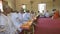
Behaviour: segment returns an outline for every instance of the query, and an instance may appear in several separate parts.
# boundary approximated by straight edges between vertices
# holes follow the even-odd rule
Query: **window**
[[[41,14],[43,10],[46,11],[46,4],[44,3],[40,4],[38,4],[38,9],[40,12]]]
[[[0,1],[0,8],[3,13],[3,10],[2,1]]]

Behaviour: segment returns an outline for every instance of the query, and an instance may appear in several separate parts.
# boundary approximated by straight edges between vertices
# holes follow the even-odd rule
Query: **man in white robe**
[[[18,16],[16,12],[12,12],[11,14],[10,12],[10,17],[16,27],[17,27],[18,24],[17,23],[18,21],[17,20]]]
[[[5,6],[7,7],[3,8],[4,12],[3,11],[3,16],[8,24],[8,31],[9,33],[7,34],[15,34],[16,30],[16,28],[13,21],[11,20],[10,13],[12,10],[9,6]]]
[[[0,16],[0,34],[10,34],[9,30],[10,30],[8,22],[8,18],[6,18],[6,16],[2,14]]]
[[[24,13],[22,9],[18,14],[19,20],[19,22],[20,28],[23,24],[23,15]],[[22,31],[22,28],[18,29],[21,31]]]
[[[16,34],[20,33],[22,30],[20,27],[22,24],[22,19],[19,19],[23,16],[20,16],[20,13],[14,12],[13,12],[9,15],[12,15],[10,17],[16,28],[17,32]]]
[[[14,25],[9,18],[8,16],[7,18],[7,13],[6,12],[2,13],[0,11],[0,34],[15,34],[15,31],[13,29],[15,28]],[[12,31],[13,31],[13,32],[12,33]]]
[[[14,24],[14,23],[11,19],[11,15],[9,13],[7,16],[11,22],[12,23],[8,23],[11,25],[11,31],[10,29],[11,33],[12,34],[16,34],[17,30],[16,32],[17,29]]]
[[[11,17],[10,15],[12,21],[14,24],[17,30],[20,29],[20,26],[18,14],[15,12],[11,13]]]
[[[24,23],[30,20],[32,20],[32,17],[28,9],[25,14],[24,12],[23,19],[24,19]]]
[[[50,17],[50,15],[48,11],[48,9],[45,13],[45,17]]]

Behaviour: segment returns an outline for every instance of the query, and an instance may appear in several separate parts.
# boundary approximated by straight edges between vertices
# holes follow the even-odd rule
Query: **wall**
[[[5,0],[3,1],[7,1],[9,6],[14,10],[15,10],[16,6],[15,7],[16,3],[15,2],[17,1],[13,0]]]
[[[27,5],[27,9],[31,10],[31,6],[30,1],[33,1],[32,9],[36,12],[38,11],[38,4],[41,3],[46,3],[47,5],[47,10],[51,11],[53,8],[53,4],[52,0],[16,0],[16,9],[19,10],[21,9],[21,5],[24,4],[25,4]],[[55,8],[58,9],[60,9],[60,1],[59,3],[60,0],[56,0],[54,4],[55,4]]]
[[[22,4],[26,4],[28,10],[29,8],[29,11],[31,6],[30,5],[30,0],[16,0],[16,9],[19,10],[21,9],[21,6]]]

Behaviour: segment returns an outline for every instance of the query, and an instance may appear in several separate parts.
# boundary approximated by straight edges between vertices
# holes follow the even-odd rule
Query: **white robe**
[[[14,25],[13,28],[12,27],[13,24],[12,23],[8,17],[3,14],[1,14],[0,17],[0,34],[16,34],[10,31],[13,31]],[[4,31],[1,31],[2,30]]]
[[[11,25],[10,28],[11,33],[9,34],[15,34],[17,29],[14,24],[14,23],[11,19],[11,15],[9,13],[7,16],[9,19],[11,23],[8,23]]]
[[[21,25],[23,22],[23,14],[22,13],[18,13],[18,15]]]
[[[45,17],[50,17],[50,15],[47,11],[45,14]]]
[[[18,17],[17,13],[10,13],[10,17],[15,26],[17,27],[18,23],[17,22],[19,21],[16,20]]]
[[[27,22],[27,21],[32,19],[31,14],[29,13],[24,13],[23,17],[24,21],[24,23]]]
[[[22,29],[20,27],[21,25],[20,24],[19,17],[17,13],[11,13],[11,16],[10,17],[16,28],[17,31],[18,29],[21,33]]]
[[[18,14],[19,22],[19,26],[20,28],[23,24],[23,14],[19,13]],[[19,29],[21,33],[22,29],[22,28]]]

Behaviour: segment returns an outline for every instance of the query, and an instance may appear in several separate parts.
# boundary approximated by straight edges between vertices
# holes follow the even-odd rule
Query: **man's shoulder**
[[[8,20],[8,17],[3,14],[1,14],[2,18],[6,20]]]

